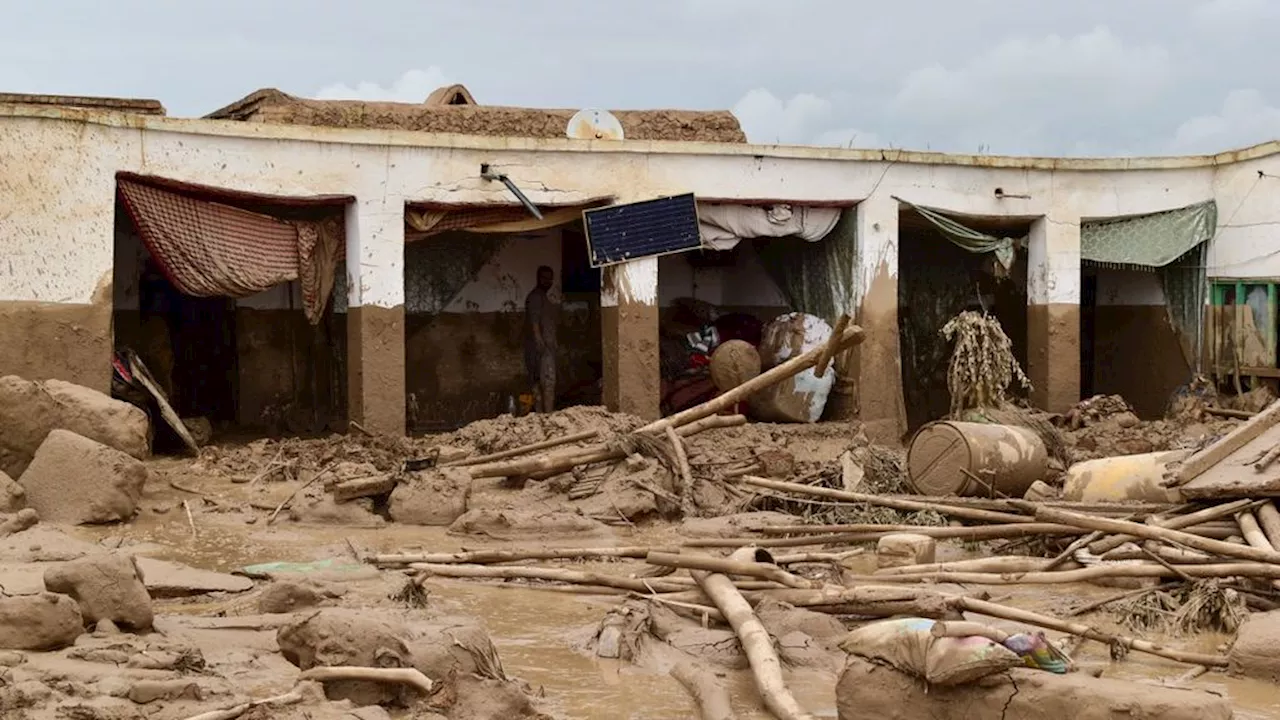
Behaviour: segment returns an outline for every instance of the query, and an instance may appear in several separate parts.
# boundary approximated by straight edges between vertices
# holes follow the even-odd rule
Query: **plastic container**
[[[1074,464],[1066,471],[1063,498],[1070,501],[1109,502],[1182,503],[1181,493],[1175,488],[1166,488],[1162,486],[1168,466],[1186,459],[1190,453],[1187,449],[1097,459]]]
[[[1046,475],[1048,467],[1048,455],[1042,440],[1030,429],[1014,426],[948,421],[939,421],[924,426],[917,432],[908,449],[907,460],[909,479],[918,494],[933,496],[964,496],[1021,498],[1032,485]]]

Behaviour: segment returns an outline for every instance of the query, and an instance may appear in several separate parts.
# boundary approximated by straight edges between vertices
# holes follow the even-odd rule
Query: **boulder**
[[[110,620],[118,626],[135,632],[149,630],[153,622],[153,611],[142,573],[132,556],[118,553],[86,556],[48,569],[43,578],[48,591],[67,594],[78,602],[85,623],[94,624],[101,620]]]
[[[104,444],[139,459],[147,457],[150,448],[148,418],[141,409],[92,389],[59,380],[33,382],[14,376],[0,377],[0,469],[15,477],[22,474],[45,439],[55,429],[67,430]]]
[[[15,513],[26,507],[26,497],[25,490],[5,472],[0,469],[0,513]]]
[[[395,668],[415,666],[406,640],[410,635],[407,627],[400,623],[379,618],[364,611],[343,609],[326,609],[277,631],[277,643],[285,659],[303,671],[316,667],[349,666]],[[349,700],[358,705],[412,705],[416,697],[415,691],[399,684],[389,684],[364,681],[340,681],[324,683],[325,695],[332,700]]]
[[[900,533],[883,536],[878,542],[876,555],[878,567],[882,569],[918,565],[934,564],[936,555],[936,542],[934,538],[915,534]]]
[[[321,595],[315,588],[299,583],[285,581],[274,583],[265,588],[258,598],[258,610],[265,614],[284,614],[319,605],[322,599]]]
[[[1229,670],[1232,674],[1248,677],[1273,683],[1280,683],[1280,654],[1276,654],[1276,648],[1280,646],[1280,610],[1263,613],[1252,614],[1241,624],[1235,641],[1229,653],[1230,666]]]
[[[245,592],[253,589],[254,585],[253,581],[247,577],[199,569],[175,562],[142,557],[137,557],[136,563],[143,577],[148,594],[154,599],[186,597],[216,592],[231,593]]]
[[[447,526],[451,524],[466,512],[472,481],[469,471],[464,468],[442,468],[412,474],[402,480],[391,494],[389,508],[390,516],[394,521],[407,524],[429,526]]]
[[[75,524],[96,524],[127,520],[135,514],[148,474],[146,467],[132,456],[70,431],[58,429],[50,433],[19,480],[26,494],[28,506],[37,511],[44,522]]]
[[[75,600],[65,595],[46,592],[33,595],[9,596],[0,597],[0,649],[45,651],[60,649],[71,645],[82,633],[84,624],[80,610]]]
[[[1209,693],[1123,680],[1101,679],[1082,673],[1057,674],[1029,668],[1017,668],[967,684],[933,688],[908,674],[850,655],[836,687],[838,720],[1002,720],[1010,718],[1071,718],[1075,720],[1112,720],[1116,718],[1159,718],[1163,720],[1231,720],[1232,710],[1229,700]]]

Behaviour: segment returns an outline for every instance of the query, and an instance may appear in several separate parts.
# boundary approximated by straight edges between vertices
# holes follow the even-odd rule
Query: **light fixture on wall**
[[[543,216],[539,209],[525,195],[506,174],[496,172],[492,170],[490,164],[486,163],[481,163],[480,174],[483,179],[487,181],[498,181],[504,184],[506,187],[536,219],[542,220]]]
[[[1031,199],[1031,196],[1027,194],[1014,194],[1006,193],[1002,187],[997,187],[994,191],[994,196],[998,199],[1014,198],[1019,199]]]

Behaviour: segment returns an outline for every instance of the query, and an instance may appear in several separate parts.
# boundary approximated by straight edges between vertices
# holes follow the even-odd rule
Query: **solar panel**
[[[696,203],[693,193],[583,211],[584,223],[591,266],[597,268],[639,258],[652,257],[697,249],[702,246]]]

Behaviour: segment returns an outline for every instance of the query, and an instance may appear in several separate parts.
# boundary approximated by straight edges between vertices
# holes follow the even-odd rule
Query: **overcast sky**
[[[265,86],[304,96],[418,101],[445,82],[463,82],[482,104],[564,107],[734,109],[752,141],[1035,155],[1121,155],[1217,152],[1280,137],[1280,0],[619,0],[0,0],[0,91],[151,97],[162,100],[172,115],[199,116]]]

